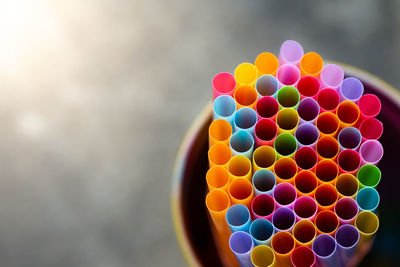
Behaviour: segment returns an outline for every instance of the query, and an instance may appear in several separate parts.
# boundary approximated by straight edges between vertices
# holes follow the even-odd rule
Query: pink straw
[[[280,66],[277,72],[276,76],[278,80],[280,83],[280,87],[287,85],[291,85],[295,86],[299,80],[301,75],[300,70],[295,66],[291,64],[285,64],[281,66]]]
[[[213,93],[213,99],[214,99],[221,95],[226,95],[233,96],[234,91],[236,86],[236,82],[234,76],[231,74],[226,72],[222,72],[215,75],[212,81]]]
[[[366,140],[361,146],[359,150],[362,162],[366,164],[371,164],[375,165],[378,164],[382,157],[384,152],[382,146],[380,142],[376,140]]]
[[[378,120],[374,118],[367,118],[360,124],[359,129],[361,133],[362,139],[362,141],[366,141],[368,139],[372,139],[376,140],[380,138],[383,132],[383,123]]]
[[[360,98],[358,103],[362,119],[375,117],[380,113],[381,109],[381,102],[379,98],[376,95],[372,94],[365,94]]]
[[[320,76],[322,87],[323,88],[329,87],[330,88],[337,90],[340,86],[342,82],[344,77],[344,73],[343,69],[339,66],[335,64],[329,64],[325,65],[321,72]]]
[[[289,63],[297,65],[299,65],[300,61],[304,54],[304,51],[302,46],[297,42],[293,40],[287,40],[281,45],[279,55],[279,61],[281,65],[284,64]]]

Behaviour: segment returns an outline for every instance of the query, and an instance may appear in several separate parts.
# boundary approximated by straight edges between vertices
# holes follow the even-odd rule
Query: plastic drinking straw
[[[339,95],[334,89],[330,88],[326,88],[319,91],[319,92],[317,96],[317,101],[320,107],[320,111],[322,112],[331,111],[335,111],[338,106],[340,102],[340,97]]]
[[[359,79],[353,77],[349,77],[349,78],[344,79],[341,85],[339,90],[342,100],[348,100],[353,102],[357,102],[363,94],[364,90],[364,87],[360,80],[357,80]]]
[[[336,113],[338,118],[340,122],[340,127],[342,128],[347,127],[354,126],[358,120],[360,115],[360,112],[358,106],[353,102],[347,100],[342,102],[341,102],[337,108]]]
[[[360,147],[359,152],[363,163],[367,164],[371,164],[375,165],[378,164],[382,157],[384,152],[382,146],[380,142],[376,140],[366,140]]]
[[[346,127],[341,130],[338,135],[338,140],[341,150],[348,149],[357,149],[361,143],[362,139],[360,131],[357,128],[353,127]]]
[[[313,76],[305,76],[301,77],[297,85],[297,88],[299,92],[302,99],[306,97],[313,97],[317,95],[319,91],[320,87],[320,83],[318,79]]]
[[[368,139],[374,139],[376,140],[380,138],[383,132],[383,123],[378,120],[374,118],[369,118],[364,120],[363,120],[359,126],[359,129],[362,137],[362,141],[364,141]]]
[[[358,230],[352,225],[346,224],[348,225],[343,225],[339,227],[335,235],[335,239],[337,243],[337,251],[339,258],[341,262],[341,266],[346,266],[352,259],[356,251],[356,248],[358,244],[360,238],[360,234]]]
[[[315,218],[315,224],[318,234],[327,234],[329,235],[334,236],[335,233],[339,226],[339,220],[337,216],[333,211],[329,210],[323,210],[318,213]]]
[[[252,176],[251,163],[249,159],[242,155],[236,155],[230,159],[227,165],[227,169],[230,177],[231,182],[235,179],[241,178],[248,179],[250,182]]]
[[[263,169],[261,169],[256,171],[253,175],[252,182],[255,196],[262,195],[260,194],[265,194],[272,195],[272,193],[276,184],[276,179],[274,173],[269,170]]]
[[[284,232],[279,232],[275,234],[272,238],[271,242],[271,246],[275,254],[275,261],[276,265],[274,266],[292,266],[290,260],[290,256],[295,247],[295,241],[292,235],[288,232],[282,231]]]
[[[298,110],[300,124],[307,122],[314,123],[316,119],[319,114],[320,108],[318,103],[312,98],[307,97],[301,100],[297,108],[297,112]]]
[[[297,65],[299,65],[300,61],[304,54],[304,51],[302,46],[296,41],[292,40],[288,40],[281,44],[279,55],[278,57],[281,65],[284,64],[289,63]]]
[[[274,148],[269,146],[260,146],[254,151],[253,156],[253,171],[254,173],[259,170],[262,169],[272,169],[277,157],[276,152]]]
[[[321,234],[315,238],[312,248],[316,256],[316,260],[317,266],[336,267],[338,263],[336,248],[336,243],[335,239],[331,236],[326,234]]]
[[[328,183],[335,184],[335,181],[339,173],[339,169],[336,163],[332,160],[328,159],[326,159],[319,161],[316,165],[315,172],[316,176],[318,179],[319,183]]]
[[[253,137],[254,135],[254,128],[257,121],[257,114],[254,109],[247,107],[243,107],[236,111],[235,115],[234,116],[234,130],[237,131],[241,130],[245,130],[251,134]]]
[[[256,81],[258,77],[258,72],[257,68],[253,64],[245,62],[246,63],[242,63],[237,66],[234,72],[234,76],[236,80],[238,87],[241,86],[246,85],[254,87]]]
[[[237,88],[234,93],[234,98],[236,101],[237,107],[240,108],[245,107],[249,107],[254,109],[256,102],[258,98],[258,95],[256,91],[252,86],[245,85]]]
[[[359,185],[359,184],[356,178],[351,174],[347,173],[343,173],[338,176],[335,186],[337,190],[340,197],[350,197],[354,199],[355,198],[358,191]]]
[[[297,149],[297,144],[296,140],[294,136],[288,133],[282,133],[275,138],[274,143],[274,147],[277,153],[278,157],[278,158],[285,157],[293,157]]]
[[[297,167],[296,163],[292,158],[284,157],[276,161],[273,168],[278,183],[285,182],[293,183],[295,177],[297,173]]]
[[[252,250],[254,246],[253,241],[251,237],[247,232],[241,231],[233,232],[229,239],[229,245],[231,249],[238,261],[241,267],[252,267],[251,259],[250,258],[251,254],[251,250]]]
[[[220,119],[218,119],[213,121],[210,125],[209,130],[209,143],[210,147],[216,143],[220,143],[219,142],[229,145],[229,139],[232,134],[232,126],[226,120]]]
[[[254,140],[251,134],[248,132],[244,130],[239,130],[232,135],[229,142],[230,148],[232,152],[233,155],[242,155],[250,159],[251,159],[254,147]]]
[[[253,198],[252,202],[251,203],[251,208],[250,208],[252,215],[253,218],[256,219],[262,218],[263,219],[271,220],[273,214],[276,206],[275,201],[270,195],[265,194],[261,194]]]
[[[306,170],[313,170],[318,160],[318,157],[316,152],[313,148],[309,147],[302,147],[296,151],[295,156],[294,154],[294,159],[299,169]]]
[[[272,53],[266,52],[264,52],[259,54],[255,60],[254,64],[257,68],[259,73],[262,74],[266,74],[275,75],[277,70],[279,66],[279,62],[276,56]]]
[[[222,72],[215,75],[212,80],[213,94],[213,99],[216,99],[218,96],[223,95],[228,95],[233,96],[233,93],[236,87],[236,83],[235,79],[232,74],[226,72]]]
[[[221,143],[217,143],[212,146],[211,147],[208,152],[209,165],[212,167],[218,165],[222,166],[225,168],[227,168],[228,161],[231,159],[232,155],[230,148],[225,144]]]
[[[293,235],[297,246],[304,246],[311,247],[313,242],[313,241],[317,235],[317,231],[315,226],[313,222],[305,219],[306,220],[301,220],[296,223],[293,229]]]
[[[338,199],[338,193],[336,189],[333,185],[325,183],[323,184],[318,186],[315,192],[315,196],[314,197],[318,205],[319,210],[333,210],[334,205]]]
[[[241,231],[243,231],[248,232],[250,227],[251,221],[250,213],[247,207],[243,205],[239,204],[235,204],[237,205],[232,205],[228,210],[226,214],[226,220],[228,225],[232,232]]]
[[[294,212],[296,216],[296,220],[298,221],[303,219],[307,219],[308,220],[313,221],[317,213],[318,207],[317,203],[316,202],[312,197],[305,195],[303,195],[296,199],[296,200],[293,207]]]
[[[315,254],[312,250],[311,248],[303,246],[302,246],[295,248],[291,255],[291,261],[294,267],[315,267],[316,265],[316,258]]]
[[[339,219],[339,221],[341,225],[346,224],[353,224],[356,217],[358,213],[358,204],[353,198],[345,197],[338,200],[335,205],[334,210]]]
[[[296,86],[300,78],[300,70],[295,65],[289,64],[283,64],[278,68],[276,76],[280,84],[280,87],[285,86],[291,85]]]
[[[360,166],[361,163],[360,154],[358,153],[354,150],[349,149],[345,149],[340,152],[337,159],[338,164],[340,173],[342,173],[346,172],[351,174],[355,174]]]
[[[206,180],[209,190],[219,189],[224,190],[226,193],[228,189],[228,185],[230,180],[228,171],[224,167],[220,166],[217,165],[212,167],[207,171],[206,176]]]
[[[297,191],[298,196],[305,196],[305,195],[313,197],[318,184],[317,179],[315,175],[312,171],[306,170],[304,170],[299,172],[296,176],[294,181],[294,185]]]
[[[236,110],[236,103],[234,99],[230,96],[226,95],[221,95],[214,100],[213,107],[213,116],[214,120],[220,119],[224,119],[228,121],[232,126],[233,128],[233,124],[234,114]]]
[[[276,202],[277,207],[285,207],[292,208],[297,197],[297,193],[295,188],[292,184],[285,182],[277,184],[274,190],[273,195]]]
[[[369,164],[365,164],[367,165],[364,165],[359,169],[357,174],[357,178],[359,182],[359,187],[362,188],[366,187],[370,187],[377,188],[375,187],[379,184],[381,177],[381,172],[377,166]]]
[[[376,95],[372,94],[365,94],[359,99],[358,104],[360,110],[361,118],[363,119],[376,117],[380,112],[381,110],[381,102],[379,98]]]
[[[209,192],[206,197],[206,206],[209,212],[211,219],[213,223],[214,227],[212,227],[213,233],[217,247],[220,253],[225,256],[229,260],[234,260],[233,255],[228,245],[229,236],[231,232],[227,224],[225,219],[226,213],[230,205],[229,195],[223,190],[216,189]]]
[[[272,223],[269,221],[265,219],[260,218],[253,221],[250,226],[249,232],[256,246],[261,245],[270,245],[271,241],[271,237],[272,237],[274,233],[274,229]]]
[[[371,239],[372,239],[379,227],[379,220],[376,214],[373,213],[369,211],[363,211],[358,214],[358,215],[355,222],[355,227],[359,230],[360,236],[360,243],[362,243]]]
[[[330,112],[324,112],[320,114],[319,114],[316,120],[316,125],[318,129],[320,132],[320,136],[324,135],[328,135],[335,136],[339,128],[339,124],[340,122],[338,117],[334,114]]]
[[[344,73],[343,69],[339,66],[335,64],[328,64],[323,67],[323,68],[320,74],[320,78],[322,86],[322,88],[326,88],[328,87],[337,90],[340,86],[344,78]]]
[[[253,199],[253,191],[252,184],[247,179],[239,178],[232,181],[228,188],[228,191],[231,201],[232,204],[242,204],[248,207],[250,207],[252,199]]]
[[[307,146],[314,147],[317,142],[319,138],[319,131],[316,127],[316,126],[310,123],[304,123],[297,127],[297,128],[294,134],[298,143],[298,147],[300,148],[304,146]]]
[[[300,98],[300,97],[299,93],[295,87],[291,86],[285,86],[281,88],[278,90],[276,97],[279,104],[282,108],[297,108]]]
[[[257,113],[258,117],[258,119],[267,118],[271,118],[269,119],[275,120],[276,114],[278,113],[279,109],[279,105],[277,101],[274,97],[270,96],[266,96],[262,97],[257,101],[255,109]]]
[[[307,75],[318,77],[323,67],[323,60],[321,56],[318,53],[314,52],[307,52],[302,58],[300,62],[300,68],[302,76]]]
[[[272,145],[276,137],[277,133],[277,127],[275,122],[270,119],[260,119],[256,124],[254,129],[255,133],[254,132],[255,142],[256,146],[259,147],[265,145]]]
[[[289,208],[285,207],[281,207],[276,209],[272,216],[272,223],[276,231],[286,231],[291,232],[292,229],[296,221],[294,211]]]
[[[275,256],[271,247],[264,245],[261,245],[254,247],[251,253],[251,260],[253,265],[257,267],[270,267],[274,266],[275,260]]]
[[[259,97],[269,96],[274,97],[279,87],[279,83],[277,79],[274,76],[270,75],[261,75],[257,80],[256,85],[255,83],[255,88],[257,92]]]
[[[380,197],[378,192],[373,188],[369,187],[365,187],[365,188],[360,189],[357,195],[356,200],[359,207],[360,211],[364,211],[364,210],[368,211],[375,212],[378,206],[380,201]]]
[[[339,144],[335,138],[331,136],[322,136],[318,141],[316,145],[316,150],[319,159],[330,159],[335,160],[339,152]]]
[[[282,108],[278,113],[276,117],[276,123],[278,128],[278,132],[279,134],[285,132],[287,132],[293,134],[299,122],[299,117],[296,110],[291,108]]]

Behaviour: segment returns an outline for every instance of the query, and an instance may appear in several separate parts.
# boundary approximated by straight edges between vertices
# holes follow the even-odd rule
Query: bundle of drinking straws
[[[378,140],[383,132],[383,124],[375,118],[381,110],[381,103],[378,97],[372,94],[364,94],[364,87],[361,81],[352,77],[345,78],[343,69],[335,64],[325,64],[317,52],[304,53],[303,47],[297,41],[289,40],[282,44],[278,57],[268,52],[259,53],[254,63],[243,63],[237,66],[234,73],[219,73],[212,79],[213,93],[213,120],[209,128],[209,146],[208,156],[210,168],[205,176],[209,190],[205,201],[210,215],[215,241],[224,264],[230,266],[346,266],[354,264],[358,254],[371,242],[379,226],[379,219],[375,213],[381,198],[375,188],[381,180],[381,173],[377,165],[383,155],[383,148]]]

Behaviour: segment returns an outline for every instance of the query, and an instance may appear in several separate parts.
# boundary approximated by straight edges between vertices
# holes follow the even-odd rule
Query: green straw
[[[357,174],[357,178],[359,182],[360,186],[360,188],[369,187],[375,188],[379,183],[381,178],[381,171],[375,165],[367,164],[360,168]]]
[[[279,157],[293,157],[294,154],[297,149],[297,144],[296,140],[294,136],[288,133],[283,133],[276,137],[276,138],[274,142],[274,147]]]
[[[277,100],[281,107],[288,108],[297,108],[300,99],[300,95],[298,91],[295,87],[291,86],[285,86],[281,88],[280,88],[276,96]]]

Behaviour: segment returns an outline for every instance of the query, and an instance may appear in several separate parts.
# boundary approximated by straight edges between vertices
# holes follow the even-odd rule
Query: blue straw
[[[233,128],[234,123],[233,123],[235,111],[236,111],[236,103],[234,99],[230,96],[226,95],[221,95],[214,100],[213,107],[213,114],[214,120],[219,119],[224,119],[228,121],[232,126]]]
[[[234,131],[245,130],[249,132],[253,137],[254,135],[254,129],[257,122],[257,114],[255,110],[251,108],[247,107],[243,107],[236,111],[235,115],[234,116]]]
[[[254,140],[251,134],[248,132],[244,130],[240,130],[236,132],[230,137],[229,145],[233,155],[242,155],[250,159],[251,161],[254,148]]]
[[[237,205],[232,205],[228,210],[226,214],[226,220],[232,232],[240,231],[249,232],[249,228],[251,223],[251,220],[249,211],[247,207],[241,204],[235,204]]]
[[[261,194],[267,194],[272,196],[273,191],[276,184],[276,178],[273,172],[269,170],[265,169],[261,169],[256,171],[253,175],[253,179],[252,180],[255,196],[257,196]]]
[[[380,201],[380,197],[378,192],[373,188],[369,187],[365,187],[358,192],[356,199],[357,203],[359,207],[360,211],[368,211],[375,212],[377,207],[378,207]]]
[[[249,232],[256,246],[261,245],[270,245],[271,243],[271,239],[274,233],[274,228],[271,222],[265,219],[260,218],[255,220],[251,223],[249,230]]]

